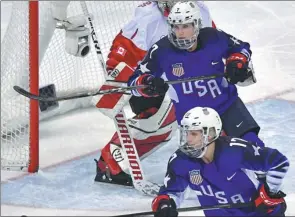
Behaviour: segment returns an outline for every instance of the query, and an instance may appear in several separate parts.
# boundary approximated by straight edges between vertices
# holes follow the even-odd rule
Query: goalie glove
[[[154,77],[153,75],[147,74],[142,74],[144,75],[140,75],[135,81],[135,85],[148,85],[148,87],[136,90],[137,94],[134,95],[136,95],[138,94],[144,97],[153,97],[164,96],[165,94],[168,90],[169,86],[162,78],[158,77]]]
[[[154,199],[152,203],[152,208],[153,212],[155,212],[154,216],[157,217],[177,217],[178,215],[178,213],[176,209],[176,205],[173,199],[172,199],[167,195],[160,195],[155,198]]]
[[[280,191],[276,193],[270,192],[269,188],[267,184],[263,184],[260,188],[258,197],[255,199],[254,203],[257,209],[261,214],[265,215],[284,216],[284,214],[286,210],[286,203],[284,199],[284,197],[287,195]]]
[[[251,74],[253,74],[251,70],[248,70],[248,66],[249,62],[247,57],[244,54],[240,53],[234,53],[227,58],[226,63],[226,67],[225,71],[226,77],[229,83],[233,84],[237,84],[239,82],[243,82],[247,79],[253,75]]]

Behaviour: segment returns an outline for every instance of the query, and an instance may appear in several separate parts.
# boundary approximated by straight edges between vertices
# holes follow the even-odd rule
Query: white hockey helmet
[[[198,158],[202,158],[205,153],[209,144],[210,144],[219,137],[222,129],[222,122],[218,113],[214,109],[207,107],[196,107],[186,112],[186,113],[181,121],[180,130],[180,150],[184,153],[191,157]],[[202,136],[200,140],[200,144],[188,144],[187,137],[188,131],[196,130],[201,131]]]
[[[157,1],[158,6],[161,11],[165,17],[169,17],[168,16],[171,10],[171,8],[175,5],[177,1],[173,0],[167,1],[163,1],[159,0],[161,1]]]
[[[177,2],[172,8],[168,17],[168,22],[169,26],[168,37],[171,43],[175,46],[180,49],[188,49],[192,47],[197,40],[200,28],[202,28],[202,24],[201,13],[198,5],[193,1],[180,1],[182,2]],[[183,39],[178,39],[176,36],[174,29],[175,25],[179,25],[180,24],[193,24],[194,30],[194,34],[191,38]]]

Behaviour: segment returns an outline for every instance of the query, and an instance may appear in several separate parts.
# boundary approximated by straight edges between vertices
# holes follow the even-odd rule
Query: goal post
[[[38,31],[39,21],[38,16],[39,18],[39,6],[37,1],[30,0],[28,3],[29,5],[29,72],[30,92],[35,94],[39,94],[39,36]],[[30,100],[30,109],[29,136],[29,153],[28,168],[28,172],[37,172],[39,167],[39,105],[38,101],[34,100]]]
[[[34,172],[38,171],[39,161],[39,102],[19,97],[12,91],[11,86],[13,82],[19,82],[26,85],[32,93],[39,94],[39,33],[38,29],[39,23],[39,6],[38,1],[29,1],[25,4],[20,3],[19,5],[13,4],[9,24],[7,28],[7,33],[1,43],[1,169],[12,170],[22,170],[30,172]],[[17,25],[15,18],[18,20],[28,20]],[[23,14],[18,8],[23,7]],[[17,26],[19,31],[14,31]],[[8,54],[11,50],[13,53]],[[21,71],[23,73],[17,73]],[[10,80],[12,83],[8,83]]]
[[[96,49],[89,38],[90,51],[88,55],[84,57],[73,56],[66,52],[65,45],[65,30],[57,27],[57,21],[53,15],[56,11],[64,11],[67,17],[84,15],[79,1],[70,1],[66,2],[56,1],[21,1],[9,2],[12,6],[10,19],[4,36],[1,42],[1,169],[34,172],[38,171],[39,163],[39,124],[44,120],[65,113],[74,109],[89,107],[95,105],[91,97],[63,102],[47,103],[30,100],[16,93],[13,89],[14,84],[20,86],[35,94],[57,96],[85,90],[97,90],[104,82],[104,72],[96,54]],[[106,60],[111,45],[114,38],[125,24],[133,17],[135,8],[143,1],[86,1],[86,5],[94,25],[104,59]],[[91,29],[87,21],[86,27]]]

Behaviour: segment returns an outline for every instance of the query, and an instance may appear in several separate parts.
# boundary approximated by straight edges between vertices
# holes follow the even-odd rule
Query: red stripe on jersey
[[[138,32],[138,27],[135,32],[131,37],[131,40],[136,36]]]
[[[216,29],[216,25],[212,19],[212,27]]]

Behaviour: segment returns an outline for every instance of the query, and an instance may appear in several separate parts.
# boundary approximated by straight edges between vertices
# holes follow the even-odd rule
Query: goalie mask
[[[171,9],[172,8],[174,4],[176,4],[177,1],[176,1],[170,0],[172,1],[157,1],[158,6],[161,11],[165,17],[168,17],[169,13],[170,13]]]
[[[191,1],[180,1],[182,2],[177,2],[173,7],[168,17],[168,26],[169,24],[168,33],[168,37],[171,43],[176,47],[180,49],[189,49],[196,43],[200,28],[202,28],[202,23],[201,14],[198,6],[195,2]],[[190,36],[182,38],[177,37],[176,30],[181,27],[185,29],[186,28],[192,28],[192,33]]]
[[[180,132],[180,145],[179,149],[190,157],[195,158],[202,158],[207,150],[207,146],[209,145],[218,138],[221,132],[222,124],[219,114],[213,109],[206,107],[197,107],[190,110],[186,113],[181,121]]]

